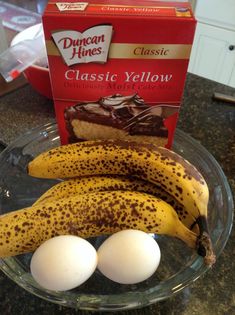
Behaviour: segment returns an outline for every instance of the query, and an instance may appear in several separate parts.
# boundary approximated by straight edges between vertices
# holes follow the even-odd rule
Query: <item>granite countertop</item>
[[[198,140],[219,162],[227,177],[234,195],[235,195],[235,106],[227,103],[212,100],[212,95],[215,91],[235,96],[235,89],[193,75],[188,73],[178,127]],[[161,315],[230,315],[235,314],[235,288],[234,284],[235,274],[235,233],[233,229],[229,240],[223,252],[212,269],[194,283],[175,296],[165,301],[137,310],[119,312],[120,315],[148,314]],[[0,140],[1,148],[10,143],[17,137],[36,127],[54,120],[53,102],[36,93],[28,84],[0,98]],[[44,314],[55,315],[94,314],[87,311],[77,311],[50,303],[32,295],[17,285],[0,271],[0,314],[9,315],[21,315]],[[105,314],[113,314],[112,311]]]

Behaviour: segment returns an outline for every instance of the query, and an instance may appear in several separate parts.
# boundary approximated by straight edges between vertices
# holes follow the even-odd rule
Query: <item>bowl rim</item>
[[[157,285],[142,292],[131,291],[123,293],[108,295],[86,294],[78,294],[71,292],[60,292],[45,290],[41,288],[27,277],[22,276],[25,272],[22,267],[22,274],[16,275],[14,271],[14,257],[0,259],[0,268],[6,275],[20,286],[29,292],[43,299],[53,303],[83,310],[101,311],[122,310],[132,309],[147,306],[166,299],[176,294],[188,286],[195,281],[211,268],[205,265],[202,258],[198,256],[178,273],[167,279],[161,286]],[[229,208],[226,226],[221,234],[220,247],[217,243],[216,253],[218,259],[225,246],[229,238],[232,229],[233,221],[233,199],[231,189],[226,177],[221,167],[211,153],[196,140],[181,130],[176,128],[175,140],[177,137],[186,139],[190,144],[197,147],[202,154],[206,154],[211,166],[217,169],[217,173],[223,184],[223,192],[226,196],[226,207]],[[41,134],[45,132],[58,132],[57,123],[53,122],[33,129],[18,138],[0,153],[0,161],[3,156],[8,154],[20,141],[29,135],[31,138],[32,142]],[[167,284],[170,282],[176,285],[173,288],[167,289]],[[187,275],[188,268],[190,267],[192,272],[189,278]]]
[[[44,71],[49,73],[49,69],[45,67],[40,66],[35,64],[31,65],[28,69],[24,70],[27,71],[27,70],[33,68],[40,70],[40,71]]]

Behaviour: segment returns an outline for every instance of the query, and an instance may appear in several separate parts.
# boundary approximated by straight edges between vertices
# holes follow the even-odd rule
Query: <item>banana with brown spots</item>
[[[194,218],[198,225],[200,230],[200,241],[205,245],[201,247],[204,253],[208,258],[207,264],[212,265],[215,260],[207,225],[207,211],[209,196],[209,190],[206,182],[200,172],[191,164],[182,157],[170,150],[149,143],[143,144],[125,140],[97,140],[95,141],[88,141],[61,146],[50,150],[41,154],[31,161],[28,166],[28,171],[31,176],[43,178],[69,178],[79,176],[98,175],[103,174],[131,175],[159,185],[181,203],[185,208]]]
[[[38,198],[34,204],[34,206],[39,204],[46,203],[71,196],[74,196],[80,194],[85,194],[93,192],[105,191],[118,190],[124,190],[144,192],[155,196],[163,200],[172,206],[177,213],[180,220],[186,227],[190,229],[194,228],[194,232],[198,234],[198,228],[195,228],[195,220],[192,216],[177,200],[164,190],[160,187],[156,185],[146,181],[131,177],[110,175],[102,175],[100,176],[94,176],[82,177],[74,178],[62,181],[54,185]]]
[[[47,202],[0,216],[0,257],[11,256],[34,251],[38,246],[48,239],[58,235],[70,234],[79,236],[85,238],[114,233],[120,230],[127,229],[138,229],[147,232],[172,236],[180,239],[184,242],[191,248],[197,249],[198,244],[196,234],[188,229],[180,222],[176,213],[172,207],[161,199],[155,197],[144,193],[127,191],[107,191],[78,195],[51,202]]]

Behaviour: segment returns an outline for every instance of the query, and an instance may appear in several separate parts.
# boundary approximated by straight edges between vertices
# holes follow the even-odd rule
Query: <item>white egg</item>
[[[156,241],[147,233],[137,230],[124,230],[114,234],[104,241],[97,251],[98,257],[98,268],[103,275],[116,282],[123,284],[134,284],[145,280],[151,276],[156,270],[160,262],[161,255],[159,247]]]
[[[72,289],[82,284],[92,275],[96,268],[97,264],[97,253],[94,247],[86,240],[76,236],[68,235],[62,235],[50,239],[43,243],[34,253],[32,257],[30,266],[32,275],[38,284],[47,289],[52,290],[63,291]]]

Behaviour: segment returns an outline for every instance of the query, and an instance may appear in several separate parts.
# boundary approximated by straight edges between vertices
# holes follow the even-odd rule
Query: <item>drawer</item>
[[[212,25],[219,26],[233,30],[235,30],[235,1],[233,0],[197,0],[196,2],[195,15],[198,21],[204,22]]]

